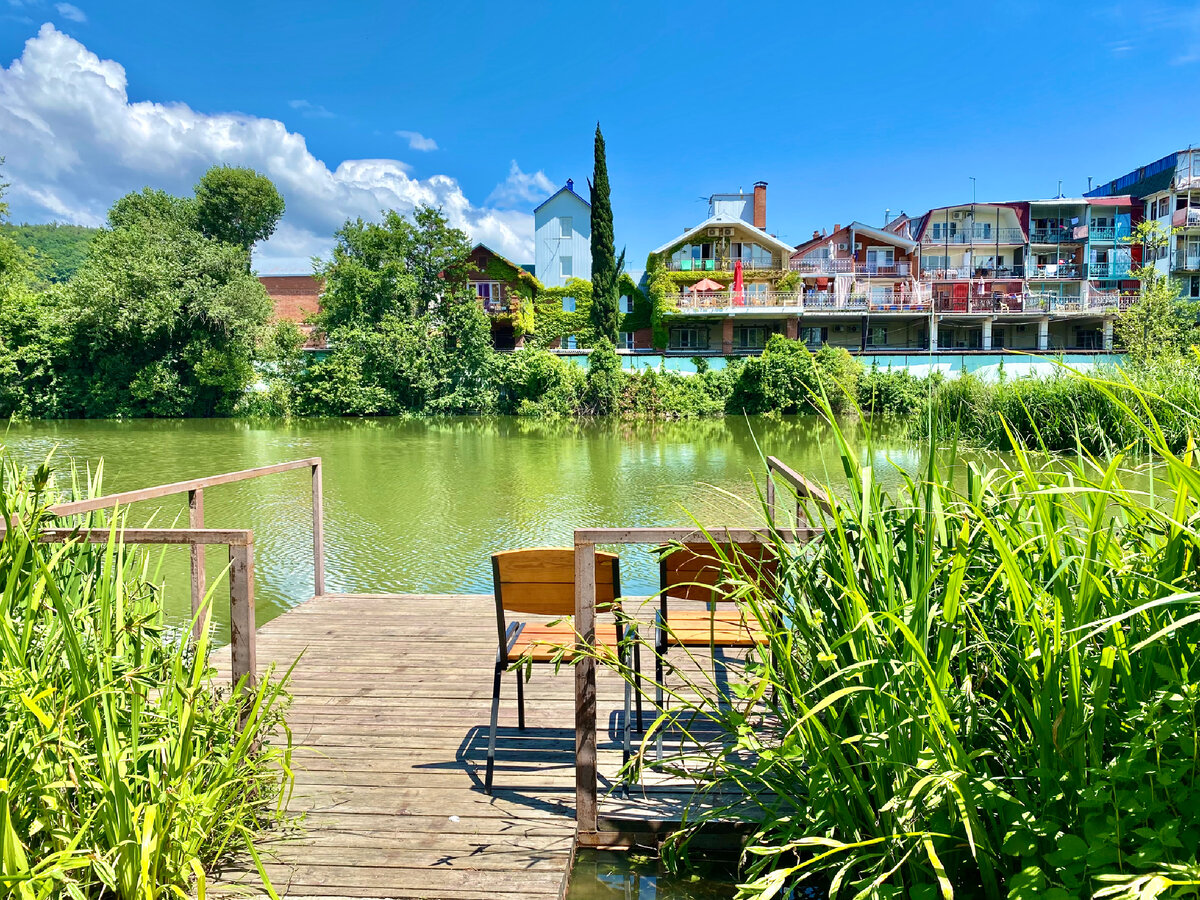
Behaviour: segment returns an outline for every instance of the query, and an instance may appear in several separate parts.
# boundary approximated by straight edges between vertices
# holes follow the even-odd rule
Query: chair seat
[[[744,647],[766,644],[769,638],[757,621],[745,619],[741,613],[736,611],[702,611],[669,612],[667,618],[667,631],[664,635],[667,644],[677,646],[703,646]]]
[[[563,661],[571,661],[575,655],[573,649],[576,639],[576,633],[572,623],[563,622],[554,624],[525,623],[508,656],[508,661],[513,662],[524,659],[530,659],[535,662],[543,662],[553,660],[563,647],[569,648],[562,655]],[[598,646],[607,647],[615,652],[618,646],[615,624],[596,623],[596,642]]]

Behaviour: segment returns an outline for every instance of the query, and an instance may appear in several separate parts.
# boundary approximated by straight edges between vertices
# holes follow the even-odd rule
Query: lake
[[[324,458],[328,591],[491,593],[490,553],[523,546],[569,546],[576,527],[682,525],[690,523],[748,525],[763,521],[754,480],[761,488],[765,455],[775,455],[818,482],[839,481],[842,471],[828,426],[815,417],[736,418],[679,422],[637,421],[546,421],[509,418],[458,417],[438,419],[248,421],[244,420],[177,420],[21,422],[10,425],[1,441],[19,461],[35,466],[53,451],[60,485],[68,485],[71,465],[94,466],[103,458],[105,491],[113,492],[312,456]],[[206,490],[206,526],[254,529],[257,573],[256,612],[260,624],[312,595],[311,502],[307,469]],[[169,614],[179,622],[189,610],[186,548],[162,550]],[[880,471],[891,471],[889,459],[911,471],[920,461],[915,446],[894,429],[876,437],[872,460]],[[622,581],[628,593],[645,594],[657,590],[657,569],[647,550],[622,552]],[[186,525],[186,496],[135,505],[130,524]],[[221,548],[213,548],[207,557],[210,584],[226,563]],[[226,624],[229,612],[222,585],[214,603],[214,619]],[[867,444],[861,427],[849,432],[859,447]]]

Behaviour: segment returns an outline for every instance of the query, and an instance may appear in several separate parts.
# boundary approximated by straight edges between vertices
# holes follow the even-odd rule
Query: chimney
[[[567,190],[573,193],[574,192],[573,187],[573,179],[568,178],[566,184]]]
[[[754,184],[753,203],[753,226],[764,231],[766,227],[766,195],[767,183],[764,181],[759,181]]]
[[[835,234],[840,231],[842,227],[839,223],[835,223],[833,230]]]
[[[821,232],[816,229],[814,229],[812,236],[813,239],[817,239],[821,237]]]

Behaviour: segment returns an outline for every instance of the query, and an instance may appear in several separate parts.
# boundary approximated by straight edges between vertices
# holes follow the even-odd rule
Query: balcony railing
[[[805,274],[825,275],[830,274],[851,274],[882,277],[908,277],[911,273],[911,263],[906,261],[897,262],[893,264],[875,264],[862,262],[847,258],[822,258],[814,259],[790,260],[789,265],[790,270]]]
[[[1077,240],[1074,236],[1074,228],[1069,226],[1055,228],[1031,229],[1029,240],[1030,244],[1055,244],[1065,242],[1071,242]]]
[[[1175,251],[1172,256],[1172,269],[1179,271],[1200,271],[1200,253]]]
[[[1127,228],[1122,228],[1119,233],[1117,227],[1102,227],[1090,226],[1088,232],[1089,237],[1092,242],[1105,243],[1114,243],[1129,236],[1129,232]]]
[[[1131,277],[1130,264],[1124,263],[1091,262],[1088,267],[1089,278],[1098,279],[1118,279]]]
[[[1183,208],[1175,211],[1172,217],[1172,227],[1196,227],[1200,226],[1200,208]]]
[[[1029,267],[1029,278],[1040,280],[1062,279],[1067,280],[1076,280],[1086,277],[1084,266],[1073,264],[1047,264],[1045,265],[1037,265]]]
[[[973,227],[963,227],[948,235],[942,230],[935,236],[932,230],[925,235],[922,242],[927,245],[937,245],[992,244],[1016,244],[1025,243],[1025,236],[1022,229],[1009,227],[993,228],[977,224]]]
[[[666,265],[667,269],[673,271],[694,271],[698,272],[713,271],[731,272],[735,270],[737,260],[731,258],[693,259],[667,260]],[[760,259],[753,260],[741,259],[743,271],[760,270],[777,270],[781,268],[780,262],[774,260],[768,261]]]
[[[803,293],[791,292],[768,292],[748,293],[742,298],[737,298],[731,291],[675,294],[666,298],[678,308],[680,314],[735,314],[741,312],[776,310],[792,312],[851,311],[904,312],[925,311],[930,308],[929,294],[921,291],[906,290],[902,291],[845,292],[824,291]]]
[[[921,279],[936,281],[977,279],[982,280],[1005,280],[1020,279],[1024,277],[1024,265],[1001,267],[966,266],[958,267],[941,267],[921,268]]]
[[[491,314],[504,314],[513,311],[515,307],[505,300],[483,300],[483,307],[486,313]]]

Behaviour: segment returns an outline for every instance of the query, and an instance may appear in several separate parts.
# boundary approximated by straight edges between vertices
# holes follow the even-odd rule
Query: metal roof
[[[566,192],[581,202],[590,209],[590,203],[568,186],[565,185],[545,200],[534,209],[535,213],[562,193]]]
[[[793,251],[792,246],[760,229],[741,218],[722,215],[715,215],[702,222],[698,225],[688,229],[681,235],[672,239],[652,252],[657,255],[665,252],[669,249],[683,243],[706,228],[716,226],[740,226],[754,235],[756,239],[765,243],[789,256]]]

